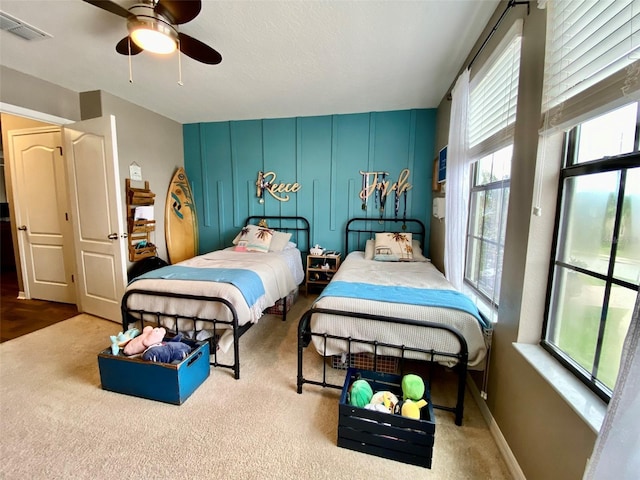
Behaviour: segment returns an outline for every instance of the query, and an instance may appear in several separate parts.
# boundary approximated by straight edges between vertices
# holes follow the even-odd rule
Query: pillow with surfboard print
[[[400,233],[384,232],[382,233],[376,233],[375,237],[374,260],[379,261],[388,261],[392,262],[409,261],[413,261],[412,233]]]
[[[269,247],[273,237],[273,230],[255,225],[247,225],[241,230],[233,241],[235,251],[252,251],[265,253],[269,251]]]

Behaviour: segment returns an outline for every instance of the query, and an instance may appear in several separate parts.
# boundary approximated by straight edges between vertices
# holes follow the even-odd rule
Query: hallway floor
[[[35,300],[18,300],[18,287],[16,271],[2,271],[0,278],[0,342],[4,342],[72,317],[78,314],[77,305]]]

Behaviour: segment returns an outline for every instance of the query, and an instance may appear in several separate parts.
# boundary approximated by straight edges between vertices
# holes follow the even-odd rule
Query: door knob
[[[21,231],[27,231],[27,226],[25,225],[23,225],[17,228],[17,229]]]
[[[107,238],[111,240],[115,240],[118,239],[118,235],[117,233],[113,233],[109,235],[108,236]]]

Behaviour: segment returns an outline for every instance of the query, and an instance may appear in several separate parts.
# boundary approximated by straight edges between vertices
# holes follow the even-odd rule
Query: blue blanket
[[[327,296],[333,296],[399,303],[415,305],[450,308],[460,310],[470,314],[477,318],[481,325],[485,328],[491,328],[480,314],[476,305],[465,295],[455,290],[424,289],[398,286],[392,286],[340,281],[331,281],[317,299]]]
[[[238,288],[244,297],[248,305],[252,306],[265,292],[263,284],[259,275],[251,270],[227,268],[204,268],[188,267],[176,265],[169,265],[143,274],[133,279],[131,283],[141,279],[161,279],[180,280],[207,281],[231,284]]]

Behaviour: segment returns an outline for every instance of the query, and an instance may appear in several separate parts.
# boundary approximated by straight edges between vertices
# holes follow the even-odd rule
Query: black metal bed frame
[[[454,406],[440,405],[432,405],[436,408],[455,413],[455,425],[462,425],[468,360],[468,346],[465,338],[458,330],[447,325],[401,318],[313,307],[303,314],[298,325],[298,356],[297,393],[301,394],[303,385],[308,384],[338,389],[342,389],[343,385],[328,383],[326,375],[327,371],[326,362],[323,363],[322,379],[309,379],[304,377],[303,368],[304,349],[309,346],[313,337],[323,337],[325,350],[322,356],[326,358],[326,339],[334,339],[346,341],[348,358],[351,360],[352,344],[364,344],[373,346],[373,370],[377,370],[378,356],[378,349],[383,347],[397,350],[400,364],[400,373],[403,375],[407,352],[426,354],[429,359],[429,377],[431,377],[431,368],[438,358],[452,358],[457,362],[452,369],[458,373],[456,402]],[[367,340],[311,331],[311,317],[315,314],[326,314],[363,319],[400,325],[412,325],[446,331],[456,338],[461,348],[457,353],[439,351],[427,348],[408,347],[404,345],[389,344],[379,340]],[[363,250],[367,240],[373,237],[375,233],[390,231],[398,231],[397,224],[401,223],[401,232],[411,232],[413,237],[417,236],[424,243],[425,229],[423,222],[416,219],[395,219],[353,218],[347,222],[345,229],[345,242],[346,254],[350,253],[349,242],[355,238],[355,247],[351,250]],[[365,222],[365,227],[355,227],[361,222]],[[395,228],[388,228],[391,224]]]
[[[161,292],[139,289],[126,290],[121,302],[122,326],[124,331],[139,322],[161,325],[161,320],[173,319],[173,334],[179,332],[178,323],[186,321],[193,322],[193,336],[197,335],[196,322],[203,321],[213,324],[214,332],[217,325],[226,325],[233,330],[233,346],[234,360],[232,364],[223,363],[218,360],[218,353],[215,343],[215,336],[209,339],[211,354],[214,360],[210,362],[210,366],[233,369],[235,379],[240,379],[239,339],[254,323],[248,322],[239,326],[237,312],[232,303],[225,299],[218,297]],[[221,303],[231,312],[232,320],[221,320],[214,318],[204,318],[197,316],[190,316],[138,309],[132,309],[128,307],[128,299],[133,295],[143,295],[155,297],[165,297],[177,298],[202,302]],[[250,216],[245,220],[245,225],[266,221],[269,227],[279,231],[292,233],[292,241],[296,242],[303,257],[309,249],[310,241],[310,226],[307,218],[295,216]],[[283,304],[282,320],[286,322],[287,310],[287,296],[285,295],[281,300]]]

